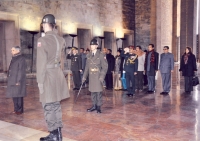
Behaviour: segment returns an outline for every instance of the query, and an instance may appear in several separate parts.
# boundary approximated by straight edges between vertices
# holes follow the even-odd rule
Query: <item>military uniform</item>
[[[45,118],[47,123],[50,134],[49,136],[40,138],[40,141],[54,140],[58,141],[57,140],[61,141],[62,139],[61,128],[63,127],[62,122],[62,115],[60,101],[62,100],[70,97],[67,84],[65,78],[65,77],[60,67],[59,63],[61,60],[61,52],[65,46],[65,40],[61,37],[57,35],[54,31],[46,31],[45,36],[38,39],[37,46],[37,81],[40,93],[40,101],[43,105]],[[48,23],[52,21],[51,19],[55,20],[54,16],[50,14],[46,15],[45,15],[43,19],[43,23]]]
[[[128,94],[130,96],[134,94],[135,92],[135,77],[134,73],[136,73],[138,69],[138,60],[137,55],[133,54],[128,54],[130,53],[124,54],[124,50],[121,54],[122,58],[123,56],[125,60],[124,63],[124,70],[126,74],[126,82]],[[131,86],[130,84],[132,84],[132,88]]]
[[[71,59],[71,69],[73,76],[74,86],[74,90],[78,90],[80,87],[81,83],[80,70],[82,70],[82,60],[80,55],[78,54],[74,55],[73,53],[72,55],[68,54],[67,58],[70,59]]]
[[[103,83],[108,67],[108,65],[104,54],[97,50],[96,49],[96,53],[94,55],[91,51],[87,56],[87,58],[85,70],[83,76],[83,80],[84,82],[89,74],[89,90],[91,93],[91,98],[93,103],[93,107],[89,109],[88,108],[88,112],[90,112],[96,110],[98,111],[96,112],[102,112],[100,111],[100,107],[102,104],[102,99]],[[95,42],[97,42],[96,39]]]

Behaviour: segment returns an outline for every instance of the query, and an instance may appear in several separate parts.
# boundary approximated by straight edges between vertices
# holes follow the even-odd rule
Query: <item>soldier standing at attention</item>
[[[72,55],[70,50],[70,53],[69,51],[67,58],[70,59],[71,59],[71,69],[73,76],[74,85],[74,89],[72,90],[79,90],[81,83],[81,79],[80,72],[82,72],[82,61],[81,57],[78,53],[77,50],[78,52],[78,48],[76,47],[72,47]]]
[[[38,39],[37,46],[37,81],[39,89],[40,97],[40,101],[42,104],[44,109],[44,113],[46,121],[48,127],[48,131],[51,133],[46,137],[44,137],[40,138],[40,141],[62,141],[62,137],[61,128],[63,127],[62,122],[62,114],[60,102],[62,100],[70,97],[67,84],[63,73],[60,67],[61,55],[63,51],[64,54],[65,41],[62,37],[58,36],[54,31],[55,26],[56,24],[54,15],[48,14],[43,17],[42,22],[42,26],[44,30],[45,34],[45,36]]]
[[[86,110],[89,112],[91,112],[97,110],[97,113],[101,113],[102,98],[103,84],[104,79],[108,68],[108,65],[104,54],[97,50],[98,44],[97,39],[92,39],[90,43],[91,48],[91,52],[87,55],[87,60],[85,70],[83,76],[82,83],[84,83],[89,73],[89,90],[91,93],[91,97],[93,104],[93,106],[89,109]]]

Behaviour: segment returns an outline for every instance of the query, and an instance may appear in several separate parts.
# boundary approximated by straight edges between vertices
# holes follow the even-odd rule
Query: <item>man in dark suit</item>
[[[159,93],[162,95],[168,95],[169,92],[171,87],[171,73],[173,72],[174,66],[174,58],[172,53],[169,53],[169,48],[168,46],[164,46],[163,51],[165,52],[161,54],[159,69],[161,74],[162,80],[163,92]]]
[[[129,47],[124,48],[124,50],[121,54],[122,57],[124,57],[124,71],[126,75],[126,82],[128,94],[126,95],[130,96],[133,96],[135,93],[135,75],[137,74],[138,66],[138,61],[137,54],[136,56],[133,52],[134,48],[135,47],[131,46],[128,48]],[[132,83],[132,88],[131,86]]]
[[[81,78],[80,74],[82,71],[82,61],[81,57],[78,53],[78,48],[76,47],[72,47],[72,49],[68,54],[67,58],[70,59],[71,59],[71,69],[73,76],[74,85],[74,89],[72,90],[79,90],[79,89],[81,85]],[[72,55],[71,53],[72,50]]]
[[[112,50],[110,49],[108,49],[107,52],[106,57],[108,65],[108,68],[105,79],[106,83],[106,89],[110,90],[113,89],[113,73],[115,65],[115,59],[113,55],[111,54]]]
[[[9,68],[8,73],[7,89],[6,96],[10,98],[10,97],[13,98],[14,108],[13,114],[17,114],[18,115],[23,113],[24,112],[23,103],[23,97],[26,96],[26,64],[25,59],[21,53],[21,48],[18,46],[11,48],[12,58]]]
[[[148,83],[148,89],[147,93],[150,94],[154,93],[155,89],[155,79],[156,73],[158,70],[159,55],[154,49],[154,44],[149,44],[148,49],[149,50],[146,54],[145,64],[145,68],[144,68],[147,75]]]

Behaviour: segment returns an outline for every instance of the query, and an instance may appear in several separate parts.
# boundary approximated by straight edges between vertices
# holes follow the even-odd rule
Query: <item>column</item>
[[[173,24],[172,31],[172,54],[173,52],[175,62],[179,62],[180,60],[180,52],[179,54],[180,50],[180,0],[173,0],[173,17],[172,26]]]
[[[156,44],[156,49],[159,54],[160,54],[164,51],[162,50],[164,46],[169,46],[170,48],[170,53],[172,50],[172,8],[173,2],[170,0],[157,0],[156,3],[156,7],[157,11],[156,12],[157,16],[156,23],[156,33],[157,37]]]
[[[181,24],[180,35],[180,55],[182,55],[185,51],[185,47],[189,46],[190,47],[194,48],[193,38],[194,38],[193,34],[194,30],[193,31],[194,27],[194,0],[181,0],[181,22],[180,26]]]

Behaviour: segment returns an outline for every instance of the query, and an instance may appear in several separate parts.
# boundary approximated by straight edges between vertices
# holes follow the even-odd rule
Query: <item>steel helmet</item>
[[[43,17],[42,22],[43,23],[45,23],[56,24],[56,20],[54,16],[55,15],[49,14],[47,14]]]
[[[95,38],[93,38],[90,43],[90,45],[99,45],[97,39]]]

